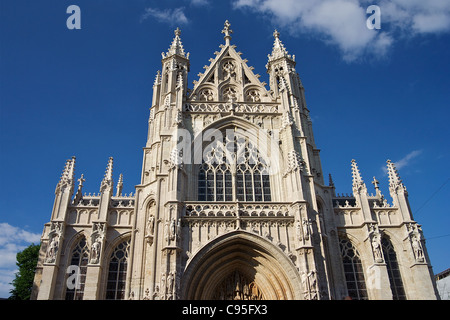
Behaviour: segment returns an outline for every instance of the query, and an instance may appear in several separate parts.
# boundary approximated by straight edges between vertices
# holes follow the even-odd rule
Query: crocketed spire
[[[117,197],[121,196],[123,187],[123,175],[122,172],[119,176],[119,178],[116,190],[116,197]]]
[[[279,37],[280,34],[276,29],[273,34],[274,38],[275,38],[273,46],[272,53],[268,55],[269,62],[276,60],[280,58],[287,58],[293,61],[295,61],[295,56],[292,56],[288,54],[288,52],[281,41]]]
[[[352,185],[354,193],[356,193],[362,190],[365,190],[367,193],[367,189],[364,182],[362,178],[358,167],[355,159],[352,159],[351,163],[352,171],[352,178],[353,182]]]
[[[387,160],[387,169],[389,180],[389,187],[391,191],[396,191],[400,189],[402,189],[406,192],[406,188],[404,185],[394,164],[391,160]]]
[[[63,188],[67,186],[74,186],[74,181],[75,161],[75,156],[71,157],[73,158],[67,160],[61,176],[60,180],[57,185],[57,190]]]
[[[189,57],[189,53],[185,54],[185,53],[180,37],[181,31],[178,27],[174,32],[175,36],[170,47],[169,48],[167,53],[166,54],[162,53],[162,55],[163,59],[169,57],[173,55],[178,55],[188,59]]]
[[[113,170],[113,157],[110,157],[107,165],[104,177],[101,183],[100,190],[100,192],[102,192],[107,188],[112,188],[113,184],[113,178],[112,180]]]

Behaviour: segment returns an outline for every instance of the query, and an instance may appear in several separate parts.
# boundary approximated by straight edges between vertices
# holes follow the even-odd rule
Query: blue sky
[[[261,76],[261,80],[268,82],[265,65],[273,43],[273,32],[276,27],[288,52],[296,55],[297,69],[305,88],[307,104],[311,114],[316,144],[320,148],[324,174],[332,173],[338,193],[351,193],[351,159],[356,159],[369,191],[373,192],[372,177],[376,175],[383,193],[389,198],[387,175],[383,169],[388,158],[394,161],[408,190],[414,217],[422,225],[435,274],[450,267],[449,238],[450,213],[447,203],[450,187],[449,153],[450,49],[450,2],[443,1],[394,0],[390,1],[326,0],[311,1],[297,0],[251,0],[217,1],[208,0],[130,1],[83,0],[67,1],[14,1],[0,0],[0,214],[0,297],[7,297],[14,270],[15,253],[32,242],[38,243],[44,224],[49,221],[54,199],[54,191],[66,159],[77,156],[76,176],[85,175],[84,191],[98,193],[109,155],[114,157],[114,175],[116,182],[120,172],[124,174],[124,192],[131,193],[140,181],[142,149],[146,142],[147,124],[155,74],[161,67],[161,52],[167,51],[177,26],[182,30],[181,38],[185,49],[190,55],[189,87],[224,41],[221,32],[225,19],[230,21],[233,32],[231,41]],[[81,10],[81,30],[69,30],[66,26],[67,6],[77,4]],[[381,30],[368,30],[366,8],[373,3],[379,5],[381,12]]]

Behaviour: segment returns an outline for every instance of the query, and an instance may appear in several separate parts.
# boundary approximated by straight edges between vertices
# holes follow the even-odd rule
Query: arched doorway
[[[245,300],[268,299],[272,300],[285,299],[302,299],[300,292],[302,292],[299,275],[294,265],[284,253],[270,242],[256,235],[243,231],[234,231],[215,239],[203,247],[188,263],[182,281],[182,295],[183,299],[202,300],[224,299],[231,300]]]

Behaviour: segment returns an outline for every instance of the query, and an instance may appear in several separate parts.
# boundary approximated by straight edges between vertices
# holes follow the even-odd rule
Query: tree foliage
[[[26,248],[22,251],[17,253],[16,258],[16,264],[19,268],[18,272],[15,274],[15,278],[12,282],[13,288],[10,292],[11,296],[10,295],[9,299],[14,300],[29,300],[30,298],[33,285],[34,276],[39,254],[40,245],[32,244]]]

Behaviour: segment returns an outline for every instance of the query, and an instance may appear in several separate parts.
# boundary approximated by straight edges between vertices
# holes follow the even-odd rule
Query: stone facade
[[[303,86],[295,68],[295,56],[289,55],[275,30],[273,47],[266,66],[270,79],[269,90],[230,43],[232,30],[227,20],[222,31],[225,41],[190,90],[186,87],[190,65],[189,54],[184,51],[178,28],[168,51],[162,54],[162,71],[158,71],[154,84],[148,127],[148,139],[144,149],[141,181],[134,194],[122,195],[122,174],[114,191],[113,158],[109,159],[98,194],[82,194],[84,175],[75,181],[75,156],[67,162],[55,191],[55,201],[50,221],[44,228],[32,299],[345,299],[437,299],[436,290],[421,228],[413,218],[408,202],[408,194],[392,162],[387,162],[391,203],[382,195],[374,177],[375,195],[369,195],[356,163],[352,159],[353,195],[337,196],[332,180],[325,184],[318,150],[315,144],[309,112],[306,106]]]

